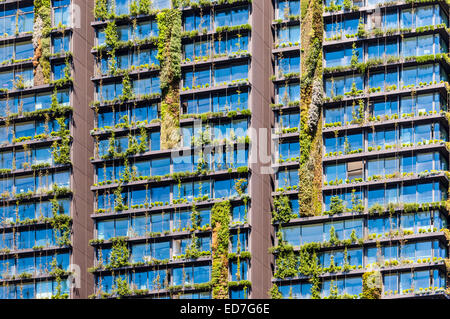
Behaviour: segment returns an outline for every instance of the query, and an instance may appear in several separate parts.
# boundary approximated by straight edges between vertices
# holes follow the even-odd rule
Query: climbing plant
[[[294,246],[290,245],[283,239],[281,230],[277,231],[278,245],[275,249],[277,253],[276,264],[276,269],[274,275],[275,278],[283,279],[285,278],[294,277],[298,275],[298,270],[299,260],[298,256],[294,253]]]
[[[129,265],[129,258],[130,256],[129,251],[127,245],[126,237],[117,237],[111,239],[112,243],[112,248],[110,254],[110,266],[113,268],[118,268]]]
[[[158,28],[159,32],[158,41],[158,50],[157,57],[160,62],[160,76],[161,100],[161,149],[170,149],[178,145],[180,138],[179,125],[180,127],[179,119],[180,115],[179,107],[180,103],[179,88],[181,76],[181,29],[182,24],[181,11],[177,9],[165,9],[157,15]]]
[[[229,240],[230,232],[229,228],[231,208],[229,200],[214,204],[214,205],[211,211],[212,233],[212,291],[213,299],[228,299],[229,295],[228,281],[229,273],[228,266],[229,258],[228,260]]]
[[[51,12],[51,0],[34,0],[34,15],[33,36],[34,56],[32,60],[34,69],[34,85],[36,86],[50,83],[51,77],[51,68],[50,61],[51,51],[50,34],[52,29]]]
[[[56,285],[55,293],[52,295],[52,299],[66,299],[68,298],[68,294],[63,294],[62,291],[62,277],[67,274],[66,273],[65,271],[58,266],[57,259],[55,255],[51,263],[51,268],[50,275],[54,277],[55,277]]]
[[[363,274],[362,278],[363,282],[362,293],[362,298],[365,299],[380,299],[381,297],[381,276],[379,272],[373,271],[368,271]]]
[[[273,215],[272,222],[276,222],[287,223],[293,218],[297,217],[297,215],[293,213],[293,211],[290,202],[289,197],[285,195],[282,195],[275,198],[273,203],[274,205],[274,210],[272,214]]]
[[[128,209],[128,208],[124,203],[123,197],[122,194],[122,188],[123,187],[119,186],[114,190],[114,207],[115,211],[120,211]]]
[[[94,17],[98,20],[103,20],[107,19],[108,15],[107,4],[107,0],[95,0],[94,13]]]
[[[141,127],[140,130],[139,146],[139,152],[142,153],[146,152],[149,148],[148,144],[148,135],[147,130],[145,127]]]
[[[201,220],[200,219],[200,214],[197,209],[195,203],[193,203],[192,207],[191,220],[191,224],[193,229],[196,230],[200,225]]]
[[[273,285],[269,291],[269,297],[272,299],[282,299],[283,297],[276,284],[273,284]]]
[[[52,147],[52,154],[54,162],[58,164],[67,164],[71,163],[70,152],[70,143],[71,139],[70,136],[70,132],[67,128],[64,116],[56,119],[60,127],[59,131],[52,133],[52,134],[61,139],[53,142]]]
[[[195,259],[199,257],[200,255],[199,246],[200,248],[199,239],[195,236],[197,235],[193,234],[190,243],[186,249],[186,253],[185,255],[186,259]]]
[[[133,294],[133,290],[130,287],[128,283],[128,281],[126,277],[123,278],[119,276],[115,278],[115,283],[113,289],[113,290],[118,297],[119,298],[123,296],[128,296]]]
[[[129,76],[129,72],[125,72],[125,73],[122,80],[122,94],[120,97],[122,101],[127,101],[133,98],[133,91],[131,81]]]
[[[304,275],[308,276],[311,283],[311,295],[312,299],[320,299],[320,288],[321,282],[319,277],[322,272],[322,268],[319,262],[319,259],[317,255],[317,245],[310,243],[302,246],[300,250],[300,257],[299,255],[300,263],[299,272]]]
[[[151,9],[152,1],[150,0],[139,0],[139,8],[138,6],[139,11],[137,11],[141,14],[147,14],[147,15],[151,13]]]
[[[116,70],[117,70],[116,65],[116,59],[115,55],[117,44],[117,43],[119,39],[117,28],[115,21],[115,20],[108,22],[105,29],[105,42],[106,46],[110,49],[107,51],[108,61],[108,69],[111,74],[115,74]],[[124,91],[128,88],[124,87]],[[125,91],[124,94],[126,94]]]
[[[322,206],[322,195],[321,191],[322,181],[322,165],[321,108],[323,97],[322,72],[322,41],[323,35],[322,0],[301,0],[301,7],[307,12],[302,12],[302,25],[301,42],[302,46],[301,55],[301,97],[300,110],[301,114],[300,125],[300,149],[299,188],[299,212],[301,216],[321,215]]]
[[[55,198],[51,199],[53,217],[51,220],[51,225],[55,232],[55,240],[58,246],[69,246],[71,243],[71,237],[70,239],[71,231],[71,224],[72,218],[67,215],[59,213],[60,206],[57,200],[57,196],[55,194]]]

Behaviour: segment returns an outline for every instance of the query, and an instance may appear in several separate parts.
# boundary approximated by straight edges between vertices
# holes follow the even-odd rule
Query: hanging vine
[[[68,299],[68,294],[63,294],[62,291],[62,284],[63,276],[67,275],[67,273],[62,269],[58,266],[57,259],[55,255],[51,263],[51,268],[50,275],[55,277],[56,285],[56,290],[55,294],[53,294],[51,298],[54,299]]]
[[[59,213],[60,207],[56,194],[53,199],[50,200],[52,205],[52,211],[53,217],[51,220],[51,225],[55,232],[55,240],[58,246],[67,246],[71,245],[71,226],[72,218],[67,215]]]
[[[381,297],[381,276],[379,272],[373,271],[368,271],[370,272],[365,272],[362,277],[363,284],[362,291],[362,298],[365,299],[380,299]]]
[[[108,18],[107,1],[108,0],[95,0],[94,13],[94,17],[98,20],[105,20]]]
[[[118,268],[129,265],[129,260],[130,254],[127,245],[126,237],[117,237],[111,239],[112,243],[112,248],[110,254],[110,262],[109,266],[112,268]]]
[[[159,59],[161,68],[160,71],[161,105],[161,150],[170,149],[176,147],[180,141],[179,122],[180,112],[179,107],[180,103],[179,88],[181,76],[181,58],[182,54],[181,37],[182,24],[181,11],[177,9],[169,9],[161,11],[157,16],[159,34],[158,41],[158,49],[157,58]]]
[[[51,12],[51,0],[34,0],[34,15],[33,36],[34,56],[32,60],[34,69],[34,85],[37,86],[50,83],[51,77],[51,68],[50,61],[51,51],[50,34],[52,29]]]
[[[302,46],[301,63],[301,98],[300,109],[301,113],[300,124],[300,147],[299,192],[299,201],[300,205],[299,210],[301,216],[321,215],[322,206],[322,196],[321,192],[322,182],[322,144],[321,127],[322,123],[321,114],[321,108],[323,96],[322,75],[322,41],[323,35],[322,4],[322,0],[302,0],[302,9],[307,12],[302,12],[302,25],[301,42]]]
[[[229,299],[229,288],[228,283],[229,271],[228,267],[229,261],[228,257],[230,229],[229,228],[231,209],[230,201],[223,201],[225,202],[215,203],[211,211],[212,231],[212,281],[213,289],[212,293],[214,299]]]
[[[298,215],[294,214],[291,206],[289,197],[285,195],[281,195],[273,199],[274,200],[273,204],[274,206],[274,210],[272,214],[273,218],[272,219],[272,223],[277,222],[285,223],[289,222],[292,218],[296,218],[297,216]]]
[[[53,142],[52,147],[52,153],[53,159],[56,164],[71,164],[70,151],[70,142],[71,140],[70,135],[70,131],[71,130],[67,129],[64,116],[56,119],[60,127],[59,131],[53,133],[51,134],[61,139]]]
[[[281,229],[277,233],[278,242],[278,246],[271,252],[277,252],[276,265],[276,270],[273,277],[281,279],[297,276],[298,272],[299,259],[297,255],[295,254],[293,246],[288,244],[283,238]]]
[[[277,285],[275,284],[273,284],[273,285],[269,291],[269,297],[272,299],[282,299],[283,297],[283,296],[279,290]]]

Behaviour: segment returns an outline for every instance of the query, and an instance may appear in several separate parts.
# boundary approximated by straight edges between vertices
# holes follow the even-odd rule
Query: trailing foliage
[[[51,55],[50,33],[52,29],[51,12],[51,0],[34,0],[34,15],[33,36],[34,56],[32,60],[34,68],[34,85],[38,85],[49,84],[51,79],[51,67],[49,59]]]
[[[157,16],[159,34],[158,39],[158,52],[157,57],[160,62],[160,72],[161,104],[161,149],[170,149],[176,147],[180,140],[179,124],[180,112],[179,108],[180,102],[179,90],[181,75],[181,36],[182,24],[181,11],[177,9],[168,9],[160,12]]]
[[[56,285],[55,293],[53,294],[51,298],[54,299],[67,299],[69,296],[67,294],[63,294],[62,291],[62,277],[68,274],[62,269],[58,266],[57,259],[55,255],[51,263],[51,268],[50,275],[55,277]]]
[[[283,297],[276,284],[273,284],[273,285],[269,291],[269,297],[272,299],[282,299],[282,297]]]
[[[339,196],[332,196],[331,199],[330,207],[330,211],[329,215],[332,215],[339,214],[343,213],[345,209],[344,202]]]
[[[365,299],[380,299],[381,297],[381,276],[379,272],[373,271],[369,271],[371,272],[365,272],[362,277],[363,281],[362,294],[362,298]]]
[[[118,296],[118,298],[125,296],[129,296],[133,294],[133,290],[130,287],[126,278],[117,277],[115,280],[115,284],[113,288],[114,293]]]
[[[107,1],[108,0],[95,0],[94,13],[94,17],[98,20],[105,20],[108,18]]]
[[[319,277],[322,272],[322,268],[320,265],[316,250],[317,247],[313,244],[302,245],[300,252],[300,263],[299,272],[304,275],[309,276],[309,281],[312,283],[311,290],[312,299],[321,299],[320,292],[320,284],[321,282]]]
[[[297,215],[293,213],[289,198],[289,197],[285,195],[282,195],[274,199],[274,208],[272,222],[278,222],[285,223],[289,222],[292,218],[296,218],[298,216]]]
[[[213,288],[212,293],[214,299],[229,299],[229,290],[228,281],[229,275],[228,266],[229,258],[228,260],[229,240],[230,232],[229,228],[231,209],[231,205],[229,201],[223,201],[214,205],[211,211],[212,233],[212,284]]]
[[[298,274],[299,257],[295,254],[293,246],[289,244],[283,239],[281,229],[277,234],[278,242],[277,251],[276,266],[276,270],[273,277],[281,279],[292,277],[296,277]]]
[[[71,223],[72,219],[70,216],[62,214],[57,214],[59,215],[54,215],[52,219],[51,220],[51,225],[52,227],[55,231],[56,242],[58,246],[69,246],[71,243],[70,237],[71,233]]]
[[[130,256],[129,251],[127,245],[126,237],[117,237],[111,239],[112,243],[112,247],[110,255],[110,267],[114,268],[118,268],[126,266],[129,264],[129,258]]]
[[[322,45],[323,37],[322,0],[301,0],[302,16],[302,25],[301,42],[302,46],[301,55],[301,76],[300,129],[299,136],[300,142],[299,197],[299,210],[300,216],[305,216],[320,215],[322,212],[322,162],[321,109],[323,97],[322,80]]]
[[[53,134],[61,139],[58,141],[54,141],[52,145],[52,154],[54,162],[58,164],[71,164],[70,151],[70,140],[71,142],[70,134],[70,130],[67,129],[65,122],[65,117],[57,118],[57,120],[60,127],[59,131]]]

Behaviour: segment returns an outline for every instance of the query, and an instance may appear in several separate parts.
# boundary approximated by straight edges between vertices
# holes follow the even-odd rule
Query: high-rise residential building
[[[449,36],[448,1],[350,1],[324,1],[317,1],[302,2],[301,23],[301,60],[300,126],[298,110],[291,114],[292,97],[299,98],[286,79],[286,73],[299,71],[289,66],[299,48],[286,35],[297,32],[292,21],[298,18],[300,1],[278,1],[276,24],[283,31],[279,33],[274,52],[283,61],[275,72],[275,81],[284,80],[283,99],[278,100],[274,110],[279,116],[279,135],[284,141],[300,139],[300,152],[297,144],[280,143],[280,165],[274,199],[277,242],[273,250],[276,258],[271,296],[275,298],[371,298],[446,297],[448,266],[448,159],[448,74],[449,70],[448,47]]]
[[[448,257],[449,123],[448,103],[449,41],[449,1],[298,0],[4,0],[0,6],[0,299],[51,298],[370,298],[447,298]]]
[[[91,270],[95,276],[95,297],[130,295],[157,298],[229,298],[266,297],[270,284],[271,271],[268,250],[270,246],[270,175],[260,173],[261,161],[250,159],[249,146],[251,132],[270,126],[270,114],[264,110],[269,104],[271,95],[270,82],[271,23],[272,5],[267,1],[254,2],[246,0],[201,2],[189,1],[154,1],[149,8],[148,1],[115,1],[115,6],[109,1],[96,1],[96,21],[91,24],[96,31],[94,78],[96,90],[94,105],[96,125],[92,133],[96,146],[92,162],[95,167],[95,182],[92,188],[95,198],[95,231],[92,243],[95,249],[95,265]],[[263,140],[267,143],[270,135],[267,131]]]
[[[85,61],[83,49],[89,50],[84,32],[90,31],[74,18],[74,11],[79,15],[86,5],[83,1],[73,0],[11,1],[0,2],[0,75],[1,79],[0,100],[0,155],[1,159],[0,178],[1,207],[0,212],[0,299],[86,297],[93,281],[84,269],[90,265],[92,252],[88,245],[92,230],[92,222],[88,214],[93,197],[89,189],[92,179],[91,168],[86,159],[92,151],[88,127],[92,127],[92,115],[88,110],[93,85],[84,80],[89,73]],[[74,55],[74,47],[82,50]]]

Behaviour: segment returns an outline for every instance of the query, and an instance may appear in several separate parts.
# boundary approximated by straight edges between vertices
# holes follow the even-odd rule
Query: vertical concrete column
[[[93,238],[93,220],[89,217],[93,210],[94,197],[90,189],[93,183],[94,169],[89,160],[93,156],[94,146],[90,133],[94,126],[94,113],[90,108],[90,103],[94,98],[94,85],[90,79],[93,75],[94,59],[90,52],[94,44],[94,31],[90,24],[94,20],[93,13],[94,1],[72,0],[73,28],[72,46],[73,56],[73,75],[74,82],[72,95],[73,115],[73,121],[72,134],[73,138],[72,153],[73,172],[72,177],[72,189],[74,193],[72,205],[73,227],[73,256],[72,263],[80,270],[79,286],[72,290],[72,298],[86,298],[93,293],[94,283],[93,275],[86,270],[93,265],[94,253],[92,248],[89,244],[89,240]]]
[[[249,279],[252,283],[251,298],[268,298],[268,292],[271,286],[272,269],[271,271],[272,255],[268,253],[268,249],[272,245],[271,240],[272,233],[271,220],[271,197],[272,191],[271,176],[268,171],[272,164],[264,159],[270,157],[271,135],[271,128],[273,121],[273,115],[270,105],[273,92],[273,85],[270,79],[272,72],[272,51],[273,41],[271,25],[273,18],[273,8],[271,0],[252,1],[252,13],[250,22],[252,27],[250,49],[252,56],[249,79],[252,85],[250,99],[252,115],[251,120],[251,128],[254,133],[251,141],[252,145],[251,170],[251,178],[249,186],[249,193],[251,197],[251,205],[249,217],[251,228],[249,243],[249,248],[252,254]]]

